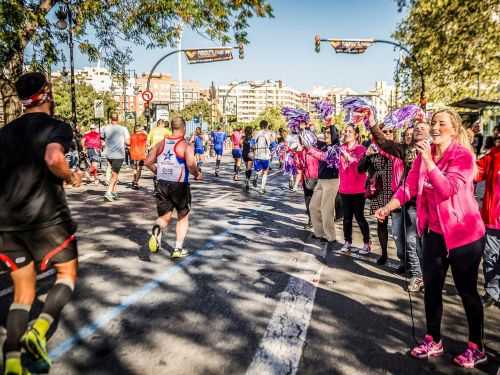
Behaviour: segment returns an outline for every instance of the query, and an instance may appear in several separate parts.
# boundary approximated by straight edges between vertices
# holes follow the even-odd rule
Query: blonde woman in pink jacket
[[[384,220],[393,211],[413,197],[416,197],[417,228],[419,235],[423,237],[423,276],[425,291],[424,299],[427,325],[427,333],[422,343],[411,350],[411,356],[421,359],[443,355],[443,348],[440,329],[443,309],[442,292],[448,268],[451,268],[454,282],[465,309],[469,330],[469,342],[466,351],[454,358],[454,362],[462,367],[471,368],[487,360],[482,341],[483,327],[483,307],[477,289],[478,271],[485,243],[485,229],[473,191],[475,158],[458,114],[451,110],[446,109],[434,113],[431,124],[432,147],[427,139],[416,144],[418,155],[408,175],[405,185],[400,187],[389,203],[375,212],[377,219]]]

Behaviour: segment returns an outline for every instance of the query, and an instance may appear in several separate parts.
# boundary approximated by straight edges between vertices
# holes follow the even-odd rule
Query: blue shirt
[[[212,141],[215,149],[216,148],[222,148],[227,137],[224,131],[216,131],[212,133]]]

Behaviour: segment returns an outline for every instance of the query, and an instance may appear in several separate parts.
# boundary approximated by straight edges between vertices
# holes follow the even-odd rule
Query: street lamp
[[[76,97],[75,83],[74,66],[74,54],[73,31],[73,17],[70,5],[70,1],[66,0],[61,8],[57,11],[56,16],[58,20],[55,26],[61,30],[68,30],[69,51],[70,55],[70,80],[71,100],[71,104],[72,116],[71,120],[76,130],[77,126],[77,120]]]
[[[420,96],[420,106],[425,110],[427,102],[425,95],[425,83],[424,74],[422,68],[418,62],[415,55],[408,50],[408,48],[399,43],[390,40],[372,39],[344,39],[340,38],[326,39],[322,38],[318,35],[316,35],[314,40],[315,44],[315,50],[318,54],[320,51],[320,46],[322,42],[327,42],[333,47],[336,53],[353,54],[361,54],[365,52],[367,48],[374,44],[379,43],[392,45],[406,52],[413,60],[417,68],[421,83]]]

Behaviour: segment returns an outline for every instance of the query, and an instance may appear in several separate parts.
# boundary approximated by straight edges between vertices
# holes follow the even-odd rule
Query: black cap
[[[18,96],[21,100],[28,99],[33,95],[39,92],[44,86],[48,84],[47,79],[45,75],[39,72],[29,72],[31,73],[26,73],[20,76],[16,82],[15,85]]]

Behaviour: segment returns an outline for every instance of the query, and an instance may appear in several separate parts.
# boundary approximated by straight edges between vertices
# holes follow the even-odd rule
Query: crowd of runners
[[[265,195],[268,175],[274,161],[288,177],[288,189],[303,192],[307,217],[306,227],[314,237],[343,253],[370,254],[373,250],[364,204],[369,200],[368,211],[377,218],[377,235],[381,251],[377,264],[382,265],[388,261],[389,218],[400,264],[398,271],[409,275],[408,292],[424,292],[427,332],[422,342],[410,351],[412,357],[422,359],[444,354],[440,328],[443,309],[442,292],[448,268],[452,270],[453,279],[464,306],[469,335],[465,351],[453,359],[461,367],[473,367],[487,360],[483,339],[483,306],[498,306],[500,297],[499,253],[500,243],[500,127],[495,128],[493,142],[488,149],[473,150],[474,137],[470,137],[456,112],[445,108],[429,115],[411,106],[399,109],[405,114],[376,121],[374,109],[367,102],[348,98],[343,104],[347,115],[344,124],[334,124],[332,106],[325,102],[316,104],[322,127],[316,129],[305,110],[283,108],[288,127],[274,131],[264,119],[257,127],[234,128],[229,135],[220,128],[207,134],[199,127],[189,136],[184,118],[175,117],[168,123],[160,121],[149,132],[137,125],[131,135],[113,113],[110,123],[99,132],[93,125],[81,138],[84,172],[89,183],[100,183],[98,173],[104,148],[107,173],[104,182],[108,187],[103,199],[110,202],[118,200],[117,186],[121,167],[130,158],[129,164],[134,171],[131,188],[140,189],[142,167],[148,168],[154,174],[154,188],[158,217],[152,225],[148,243],[149,250],[155,254],[161,247],[161,236],[172,220],[176,217],[176,241],[171,257],[177,259],[189,255],[183,244],[188,231],[191,202],[189,175],[198,180],[208,173],[222,179],[221,166],[226,147],[230,147],[233,168],[232,179],[238,183],[247,194],[254,188]],[[84,173],[72,166],[83,164],[70,156],[74,129],[53,117],[54,102],[50,84],[41,73],[26,73],[16,81],[17,93],[24,106],[24,114],[0,130],[0,264],[10,272],[14,287],[14,299],[7,318],[7,336],[4,346],[4,375],[27,374],[29,366],[21,362],[21,353],[26,352],[32,366],[51,367],[46,343],[53,331],[52,326],[71,297],[76,281],[78,256],[75,225],[66,201],[63,184],[79,186]],[[50,289],[41,314],[29,325],[29,316],[36,293],[36,273],[55,266],[58,278]],[[475,183],[483,180],[487,183],[481,212],[474,194]],[[340,199],[343,212],[342,237],[335,229],[336,204]],[[362,232],[363,245],[359,248],[353,245],[353,218]],[[485,281],[483,298],[478,293],[478,272],[482,260]],[[215,156],[215,170],[210,171],[205,161]]]

